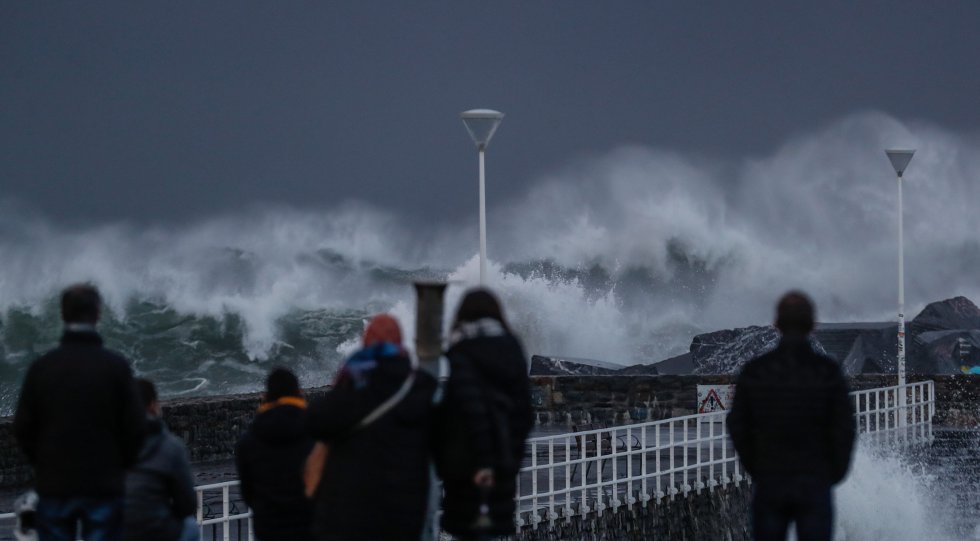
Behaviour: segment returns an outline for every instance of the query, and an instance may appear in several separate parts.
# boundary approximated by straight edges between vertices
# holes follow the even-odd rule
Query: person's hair
[[[277,367],[270,372],[266,380],[266,393],[265,400],[271,402],[284,397],[291,396],[299,397],[301,393],[298,378],[289,370],[282,367]]]
[[[504,328],[509,330],[502,308],[498,299],[492,292],[485,288],[475,288],[468,291],[463,298],[460,304],[454,319],[453,328],[456,328],[465,323],[471,322],[486,318],[496,319]]]
[[[143,405],[144,409],[148,409],[152,404],[158,400],[158,395],[157,390],[152,381],[144,378],[138,378],[135,380],[137,391]]]
[[[813,303],[805,293],[793,290],[787,293],[781,298],[777,306],[777,310],[775,326],[784,334],[801,335],[807,335],[813,330],[815,322],[815,309]]]
[[[101,297],[96,287],[88,283],[72,285],[64,290],[61,297],[61,306],[62,320],[66,323],[96,323],[99,318],[102,304]]]

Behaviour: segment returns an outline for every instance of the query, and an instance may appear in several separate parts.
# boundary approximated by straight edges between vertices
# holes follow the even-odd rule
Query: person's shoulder
[[[775,350],[769,350],[758,355],[745,363],[739,373],[742,376],[753,376],[770,364],[776,360],[776,354]]]
[[[60,345],[42,354],[34,359],[27,369],[36,371],[41,370],[55,362],[60,355]]]
[[[120,352],[107,348],[101,348],[101,356],[105,359],[110,362],[124,365],[128,368],[131,364],[130,360]]]
[[[56,374],[66,358],[66,348],[62,345],[58,345],[35,358],[28,367],[28,374],[34,377],[45,377],[44,375],[52,372]]]
[[[818,365],[821,369],[824,376],[829,379],[844,379],[844,373],[841,365],[838,361],[831,357],[818,351],[814,351],[813,357],[812,361]]]
[[[129,377],[133,375],[132,362],[126,357],[117,351],[106,348],[102,348],[99,355],[99,359],[115,373]]]
[[[235,444],[234,452],[236,456],[241,457],[248,454],[255,443],[254,426],[254,419],[253,421],[240,436]]]
[[[177,436],[164,427],[162,438],[163,438],[162,447],[167,454],[173,457],[178,458],[188,456],[189,452],[187,446],[182,439]]]

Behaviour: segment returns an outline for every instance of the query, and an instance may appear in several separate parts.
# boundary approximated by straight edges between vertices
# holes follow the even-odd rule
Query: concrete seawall
[[[694,413],[696,409],[696,385],[701,384],[723,384],[732,382],[731,376],[541,376],[532,378],[532,396],[537,424],[570,427],[582,423],[619,424],[656,420]],[[170,429],[187,443],[194,463],[232,459],[235,442],[254,416],[260,395],[253,394],[171,400],[164,403],[165,418]],[[980,376],[955,375],[954,376],[912,377],[911,381],[933,379],[936,383],[937,401],[935,425],[942,427],[970,428],[980,426]],[[0,418],[0,488],[23,486],[30,482],[32,474],[12,435],[12,417]],[[895,377],[869,375],[851,379],[854,390],[892,385]],[[315,389],[308,392],[314,398],[325,389]]]

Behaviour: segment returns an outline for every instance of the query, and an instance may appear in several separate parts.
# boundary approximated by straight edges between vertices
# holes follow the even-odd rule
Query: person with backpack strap
[[[533,423],[527,361],[522,345],[509,329],[498,300],[487,289],[473,289],[464,296],[455,318],[446,355],[449,360],[449,377],[440,409],[438,434],[435,440],[436,466],[444,487],[442,528],[459,539],[476,539],[483,537],[513,535],[517,530],[514,522],[516,481],[524,454],[524,447]]]
[[[389,315],[378,315],[370,321],[363,338],[363,347],[344,363],[331,390],[310,405],[307,411],[309,432],[318,443],[307,467],[318,469],[319,476],[306,474],[314,501],[313,535],[319,541],[368,540],[374,541],[418,539],[424,526],[430,480],[429,471],[432,418],[432,397],[437,383],[432,376],[418,369],[415,362],[403,348],[401,331],[396,320]]]

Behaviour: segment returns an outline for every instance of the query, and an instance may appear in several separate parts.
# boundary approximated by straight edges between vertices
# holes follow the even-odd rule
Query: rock
[[[938,330],[957,330],[961,329],[980,330],[980,309],[969,299],[962,296],[931,303],[910,322],[909,329],[918,334]]]
[[[690,347],[690,354],[695,374],[732,374],[737,372],[745,362],[774,347],[778,341],[779,334],[772,326],[753,326],[744,328],[716,331],[695,336]]]
[[[654,364],[653,367],[656,368],[658,374],[683,375],[692,374],[694,370],[694,365],[691,353],[686,353],[659,362]]]
[[[736,374],[746,362],[774,348],[779,343],[780,333],[773,326],[752,326],[743,328],[718,331],[695,336],[691,345],[690,353],[694,368],[694,374],[700,375],[715,374]],[[814,339],[810,341],[817,351],[827,354],[822,345]]]
[[[970,300],[961,296],[928,304],[910,323],[907,330],[910,340],[908,347],[908,371],[912,373],[935,374],[960,373],[962,366],[967,370],[980,368],[980,309]]]
[[[885,324],[880,327],[863,329],[854,341],[848,353],[841,362],[845,375],[874,374],[894,374],[897,370],[896,364],[897,350],[897,324]]]
[[[980,330],[972,330],[963,329],[959,330],[934,331],[915,336],[916,348],[914,370],[909,369],[915,373],[940,374],[949,374],[960,373],[963,368],[967,370],[974,367],[980,366]]]
[[[635,365],[627,367],[610,363],[589,359],[551,357],[539,355],[533,355],[531,361],[530,376],[552,376],[617,375],[657,375],[657,368],[653,365]]]
[[[659,367],[660,363],[654,363],[652,364],[637,364],[625,367],[618,371],[616,375],[623,375],[644,376],[657,375],[661,373]]]

